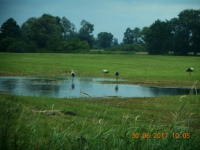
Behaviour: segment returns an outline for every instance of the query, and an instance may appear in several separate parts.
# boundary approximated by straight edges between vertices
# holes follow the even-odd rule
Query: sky
[[[119,43],[123,41],[124,33],[128,27],[132,29],[137,27],[141,29],[146,26],[148,27],[152,24],[158,19],[162,21],[169,20],[177,17],[180,12],[186,9],[200,9],[200,0],[0,0],[0,27],[7,19],[12,18],[21,26],[26,20],[32,17],[41,17],[44,13],[49,14],[53,16],[57,16],[61,18],[65,16],[68,20],[76,26],[78,32],[81,26],[80,24],[83,19],[89,22],[94,25],[94,29],[93,34],[95,38],[99,32],[108,32],[112,34],[116,38],[117,38]]]

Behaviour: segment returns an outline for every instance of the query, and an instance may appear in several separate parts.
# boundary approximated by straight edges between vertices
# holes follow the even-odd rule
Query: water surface
[[[71,77],[50,78],[38,77],[20,77],[4,76],[0,76],[0,91],[4,93],[14,94],[18,95],[35,96],[44,96],[62,98],[66,98],[77,97],[75,98],[83,97],[87,97],[89,96],[80,92],[81,91],[90,95],[94,97],[105,97],[109,96],[126,97],[150,97],[170,95],[182,95],[189,94],[190,90],[189,88],[176,88],[178,87],[170,88],[166,88],[154,87],[139,85],[121,84],[117,84],[115,79],[102,78],[82,77],[75,77],[73,83]],[[113,81],[114,84],[104,84],[100,81]],[[200,93],[197,89],[198,94]]]

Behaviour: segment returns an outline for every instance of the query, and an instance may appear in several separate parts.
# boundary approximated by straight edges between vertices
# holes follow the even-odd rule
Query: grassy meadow
[[[200,57],[169,56],[159,56],[126,54],[122,55],[118,55],[112,54],[108,55],[102,54],[55,54],[51,53],[47,54],[46,53],[36,54],[28,53],[30,54],[6,53],[0,53],[0,75],[32,76],[36,75],[57,76],[65,76],[70,75],[69,72],[70,70],[74,70],[77,76],[85,76],[104,77],[104,74],[100,71],[106,68],[109,72],[108,78],[115,78],[114,74],[117,70],[120,74],[119,78],[128,80],[127,82],[131,83],[150,84],[155,84],[163,86],[166,85],[174,85],[179,86],[186,85],[191,86],[196,80],[200,80]],[[186,71],[189,66],[195,68],[195,73],[193,73],[191,77]],[[198,82],[197,85],[200,85]]]
[[[170,150],[183,149],[192,150],[199,149],[200,145],[200,105],[199,94],[144,98],[60,98],[23,96],[4,94],[0,94],[0,149],[51,149],[92,150],[112,149],[123,150]],[[0,53],[0,75],[23,76],[70,76],[69,71],[74,70],[77,76],[83,76],[104,77],[101,69],[108,69],[109,73],[108,77],[114,78],[114,72],[119,71],[121,79],[125,79],[127,83],[134,84],[134,83],[147,84],[162,86],[189,86],[194,90],[199,87],[200,72],[199,67],[200,57],[159,56],[139,55],[116,55],[112,54],[108,55],[86,54],[26,54]],[[189,67],[195,67],[195,72],[191,76],[185,71]]]

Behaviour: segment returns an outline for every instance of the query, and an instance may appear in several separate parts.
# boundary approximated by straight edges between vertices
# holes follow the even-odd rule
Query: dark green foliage
[[[23,35],[23,39],[28,43],[30,41],[34,41],[38,48],[47,48],[49,44],[51,44],[61,40],[62,30],[60,23],[58,23],[58,18],[56,17],[54,17],[48,14],[45,14],[38,18],[29,18],[22,26]]]
[[[27,51],[26,47],[27,49],[27,44],[22,40],[9,37],[7,37],[3,39],[0,41],[0,52],[27,52],[26,49]]]
[[[111,33],[105,32],[100,32],[97,36],[97,43],[99,44],[96,44],[100,47],[98,48],[107,48],[111,46],[113,39],[113,35]]]
[[[81,40],[84,41],[85,41],[89,44],[90,48],[93,46],[94,38],[92,34],[92,33],[94,29],[94,25],[85,20],[82,20],[81,23],[82,27],[80,28],[79,33],[78,35]]]
[[[138,41],[138,37],[140,30],[140,28],[137,28],[136,26],[136,28],[132,30],[129,28],[127,28],[125,33],[124,34],[123,42],[126,44],[131,44],[140,42]]]
[[[136,43],[132,44],[123,44],[120,46],[111,47],[104,50],[109,51],[116,51],[125,53],[129,52],[127,53],[142,52],[146,52],[147,50],[146,49],[146,45],[141,43],[139,44]]]
[[[61,19],[61,23],[63,30],[63,35],[64,33],[63,38],[65,40],[69,40],[77,36],[77,32],[76,34],[75,29],[76,29],[74,24],[69,21],[66,17],[64,17]]]
[[[13,43],[14,43],[15,39],[10,37],[7,37],[3,39],[0,41],[0,52],[7,52],[8,51],[8,47]]]
[[[176,18],[171,20],[172,23],[174,28],[173,27],[174,35],[174,50],[176,54],[187,55],[189,51],[194,52],[194,55],[197,55],[197,52],[200,52],[200,42],[199,44],[200,38],[200,10],[196,10],[190,9],[192,10],[185,10],[181,12],[178,16],[180,17],[177,20]]]
[[[21,29],[14,19],[10,18],[3,23],[0,30],[0,52],[61,52],[72,53],[81,52],[86,53],[89,49],[102,49],[106,50],[105,53],[118,53],[119,51],[123,53],[147,51],[149,54],[156,55],[167,55],[165,54],[186,55],[192,53],[196,56],[200,51],[200,10],[186,9],[179,13],[178,17],[167,21],[156,20],[153,24],[148,27],[144,27],[141,31],[138,27],[132,29],[128,27],[124,33],[123,43],[119,45],[117,40],[110,32],[101,32],[98,34],[96,39],[93,37],[94,25],[85,20],[81,20],[81,27],[77,33],[74,23],[73,25],[66,17],[59,18],[58,16],[53,16],[49,14],[44,14],[38,18],[32,17],[22,24]],[[102,50],[97,53],[104,53]]]
[[[87,42],[79,40],[78,38],[75,38],[71,40],[67,43],[66,42],[65,48],[66,52],[72,53],[76,52],[87,51],[89,50],[89,46]]]
[[[169,21],[164,21],[156,20],[149,28],[145,27],[140,34],[147,45],[148,50],[149,54],[166,54],[170,51],[174,52],[174,54],[179,55],[188,55],[189,52],[193,52],[194,55],[197,55],[198,52],[200,52],[200,42],[199,44],[200,38],[200,10],[195,10],[192,9],[188,10],[181,11],[177,18],[174,18]]]
[[[48,50],[51,52],[57,52],[72,53],[81,52],[85,52],[89,51],[89,47],[88,43],[77,38],[73,38],[75,39],[71,39],[70,41],[64,41],[56,42],[50,45],[49,44]]]
[[[35,53],[33,52],[37,52],[38,48],[34,41],[30,41],[32,42],[29,42],[28,47],[28,52]]]
[[[129,28],[127,28],[125,33],[124,34],[123,42],[127,44],[132,44],[133,42],[134,37],[133,32],[134,31]]]
[[[14,43],[13,43],[8,47],[7,52],[17,52],[18,53],[27,52],[27,45],[24,41],[20,40],[15,40]]]
[[[113,38],[112,46],[118,46],[119,45],[118,40],[117,38]]]
[[[7,19],[9,20],[5,20],[7,21],[3,23],[0,30],[1,30],[2,37],[6,37],[19,38],[21,37],[21,33],[19,25],[17,25],[16,21],[12,18]]]
[[[170,47],[170,42],[169,42],[171,35],[170,30],[169,30],[167,22],[163,22],[159,20],[157,20],[148,28],[150,29],[146,31],[145,40],[146,43],[148,44],[147,49],[150,55],[151,54],[167,54],[169,50],[168,48]]]

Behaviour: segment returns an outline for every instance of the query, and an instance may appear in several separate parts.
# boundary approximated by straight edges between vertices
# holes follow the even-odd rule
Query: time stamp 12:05
[[[149,134],[151,133],[141,133],[133,132],[132,134],[132,138],[139,138],[141,137],[146,139],[151,138],[168,138],[170,136],[173,138],[190,138],[190,133],[185,132],[187,133],[177,133],[179,132],[175,133],[169,133],[171,134],[167,133],[159,133],[161,132],[153,133]]]

